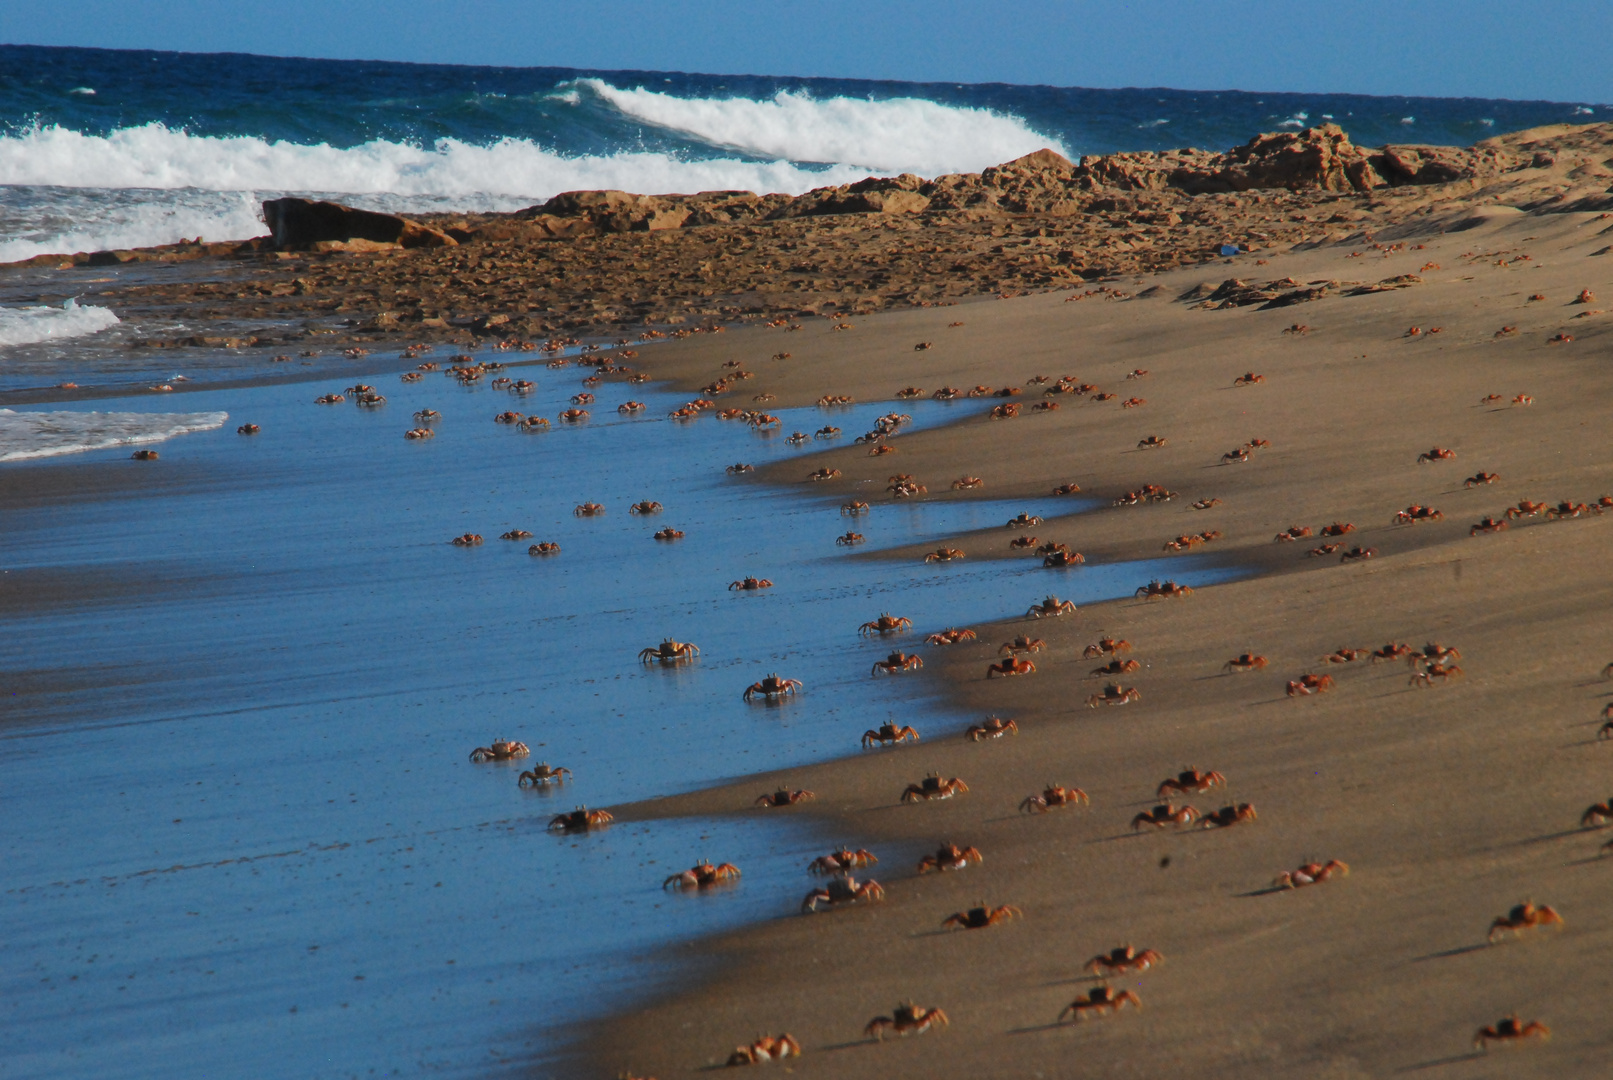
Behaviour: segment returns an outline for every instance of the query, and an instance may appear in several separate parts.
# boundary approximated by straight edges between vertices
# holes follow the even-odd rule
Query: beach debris
[[[781,788],[772,793],[763,795],[754,800],[753,805],[759,808],[781,808],[791,806],[803,801],[815,800],[815,793],[809,790],[800,789],[794,790]]]
[[[1017,723],[1011,719],[1006,720],[996,717],[988,717],[982,724],[970,726],[965,733],[966,737],[975,742],[999,738],[1006,734],[1018,734]]]
[[[686,662],[698,656],[700,652],[699,647],[693,643],[681,643],[669,638],[663,640],[659,646],[643,648],[638,655],[641,663],[659,662],[663,664]]]
[[[837,546],[854,546],[864,543],[866,539],[862,534],[852,531],[848,532],[836,538],[835,542]]]
[[[1140,670],[1142,666],[1141,662],[1133,659],[1123,659],[1117,658],[1089,672],[1087,678],[1127,674]]]
[[[1330,691],[1333,687],[1334,681],[1330,675],[1318,675],[1311,673],[1306,673],[1297,680],[1292,680],[1287,683],[1286,694],[1290,697],[1314,695]]]
[[[834,906],[866,901],[871,902],[883,901],[885,896],[883,887],[876,881],[871,880],[859,885],[849,872],[842,876],[834,877],[823,887],[812,891],[804,898],[801,908],[803,913],[815,913],[819,904]]]
[[[528,551],[529,555],[538,556],[546,556],[560,553],[561,547],[559,543],[555,542],[541,542],[530,546]]]
[[[1245,386],[1265,382],[1265,376],[1251,372],[1248,372],[1233,379],[1233,386]]]
[[[455,546],[467,547],[470,546],[480,546],[483,542],[483,538],[480,534],[468,533],[451,539],[451,543]]]
[[[1094,708],[1101,706],[1117,706],[1140,700],[1141,696],[1140,691],[1135,688],[1126,688],[1116,684],[1110,684],[1100,693],[1091,695],[1086,702],[1087,707]]]
[[[887,1030],[901,1036],[923,1033],[938,1025],[948,1025],[949,1019],[940,1008],[926,1008],[907,1002],[895,1007],[892,1016],[877,1016],[865,1027],[865,1035],[881,1042]]]
[[[1456,453],[1449,449],[1436,446],[1418,456],[1417,463],[1431,462],[1455,459]]]
[[[1278,889],[1294,889],[1314,884],[1325,882],[1334,876],[1346,876],[1350,873],[1348,865],[1336,859],[1331,859],[1324,864],[1308,863],[1292,871],[1284,871],[1274,879],[1272,887]]]
[[[547,762],[541,762],[531,770],[521,772],[518,777],[518,788],[537,787],[563,783],[571,777],[571,771],[564,767],[550,767]]]
[[[967,793],[970,789],[960,778],[943,779],[938,773],[929,773],[921,782],[909,784],[904,791],[900,801],[906,803],[950,798],[959,793]]]
[[[1215,787],[1225,787],[1226,777],[1217,771],[1201,772],[1195,767],[1189,767],[1173,777],[1169,777],[1158,785],[1156,797],[1164,801],[1170,793],[1183,794],[1196,794],[1205,792]]]
[[[903,631],[911,628],[913,622],[909,618],[892,616],[889,612],[884,612],[875,620],[862,624],[858,631],[861,636],[867,636],[871,634],[884,634]]]
[[[1184,805],[1179,808],[1167,801],[1134,816],[1131,823],[1133,832],[1146,825],[1160,830],[1173,825],[1180,827],[1199,820],[1200,813],[1190,805]]]
[[[1252,671],[1265,668],[1269,662],[1265,656],[1245,653],[1223,664],[1223,670],[1227,673]]]
[[[941,927],[957,926],[969,930],[989,927],[1023,915],[1019,908],[1011,905],[992,907],[981,905],[952,915],[943,920]]]
[[[1017,655],[1021,653],[1034,653],[1046,647],[1046,642],[1041,639],[1022,634],[1001,646],[999,650],[1000,654]]]
[[[1139,997],[1132,990],[1122,990],[1117,993],[1106,984],[1092,988],[1084,995],[1078,997],[1061,1011],[1058,1020],[1062,1024],[1067,1014],[1075,1021],[1085,1020],[1088,1016],[1099,1017],[1117,1012],[1129,1002],[1136,1009],[1142,1008]]]
[[[747,577],[731,583],[727,588],[731,591],[755,591],[773,587],[773,582],[768,579],[761,579],[754,577]]]
[[[1164,960],[1163,954],[1151,949],[1145,949],[1139,952],[1130,943],[1113,948],[1107,953],[1099,953],[1083,965],[1083,970],[1104,976],[1132,974],[1145,972]]]
[[[471,752],[469,760],[474,763],[511,760],[528,756],[531,752],[523,742],[495,739],[489,747],[478,747]]]
[[[970,629],[949,627],[941,631],[929,635],[925,640],[926,644],[941,646],[957,644],[966,641],[976,640],[976,633]]]
[[[1140,586],[1135,592],[1136,597],[1149,601],[1157,599],[1180,598],[1185,598],[1192,595],[1193,591],[1191,587],[1179,585],[1170,579],[1162,583],[1155,580],[1144,586]]]
[[[1550,1038],[1550,1029],[1543,1023],[1537,1020],[1524,1022],[1515,1014],[1511,1014],[1492,1025],[1479,1028],[1475,1035],[1474,1044],[1478,1049],[1487,1051],[1491,1043],[1512,1044],[1527,1038],[1539,1038],[1543,1040]]]
[[[951,842],[943,842],[933,855],[927,855],[918,862],[916,872],[922,874],[932,870],[942,872],[965,869],[969,864],[979,864],[983,862],[983,857],[977,848],[971,847],[960,848]]]
[[[876,662],[872,665],[871,675],[876,676],[882,674],[897,674],[923,667],[923,659],[916,655],[910,655],[900,651],[893,651],[885,660]]]
[[[1255,809],[1251,803],[1239,803],[1226,806],[1203,816],[1196,825],[1200,829],[1216,828],[1226,828],[1258,819]]]
[[[861,741],[863,749],[868,749],[876,743],[883,746],[899,744],[907,740],[920,741],[919,733],[912,726],[900,726],[892,722],[886,722],[878,728],[865,731]]]
[[[1488,942],[1493,945],[1509,933],[1519,937],[1524,931],[1551,925],[1562,926],[1565,920],[1549,905],[1537,905],[1530,900],[1512,907],[1508,913],[1493,920],[1488,935]]]
[[[1027,616],[1036,618],[1061,616],[1068,613],[1073,613],[1078,610],[1073,601],[1063,601],[1053,595],[1049,595],[1041,603],[1033,605],[1027,610]]]
[[[964,552],[959,549],[942,547],[925,555],[924,559],[925,563],[942,562],[948,562],[966,557]]]
[[[988,664],[986,678],[997,676],[1007,677],[1023,675],[1034,673],[1036,668],[1033,662],[1012,657],[1008,657],[997,663]]]
[[[1029,796],[1020,802],[1019,809],[1022,813],[1033,812],[1044,813],[1050,810],[1078,804],[1090,804],[1090,798],[1084,790],[1073,786],[1068,787],[1049,783],[1041,793]]]
[[[725,863],[714,865],[707,861],[703,861],[688,870],[668,876],[663,883],[663,889],[671,888],[681,891],[687,889],[702,889],[731,882],[739,877],[741,873],[738,867],[730,863]]]
[[[745,690],[742,696],[747,703],[758,694],[768,701],[794,694],[805,688],[801,680],[781,678],[775,673],[768,675]]]
[[[1413,504],[1405,509],[1397,513],[1392,523],[1393,525],[1412,524],[1425,521],[1435,521],[1443,519],[1443,514],[1438,510],[1417,504]]]
[[[853,851],[845,847],[815,859],[808,867],[809,873],[820,875],[835,875],[848,874],[851,870],[865,867],[879,862],[876,856],[864,849]]]
[[[1128,640],[1105,637],[1094,643],[1087,645],[1083,653],[1084,658],[1095,658],[1105,655],[1116,655],[1132,651],[1132,645]]]

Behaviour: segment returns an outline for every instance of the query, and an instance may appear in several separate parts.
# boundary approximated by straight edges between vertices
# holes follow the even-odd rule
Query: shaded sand
[[[1494,211],[1463,232],[1381,236],[1426,248],[1388,254],[1358,242],[1116,283],[1130,292],[1159,285],[1152,299],[1065,301],[1058,295],[880,315],[839,333],[815,319],[796,332],[748,330],[644,352],[644,366],[697,387],[735,358],[758,374],[742,388],[793,405],[829,392],[880,399],[907,385],[1021,385],[1032,375],[1072,376],[1149,402],[1135,411],[1064,395],[1058,412],[900,436],[886,458],[846,445],[762,479],[881,504],[887,475],[912,472],[937,496],[963,473],[984,478],[986,495],[1041,495],[1065,480],[1104,500],[1149,482],[1179,491],[1175,501],[1050,521],[1030,531],[1105,560],[1153,555],[1175,534],[1218,528],[1226,538],[1199,551],[1270,572],[1166,602],[1112,601],[1064,618],[980,626],[977,644],[919,650],[929,664],[915,679],[945,679],[967,709],[1016,718],[1020,734],[980,745],[912,716],[923,742],[618,811],[618,817],[760,812],[814,815],[831,835],[878,853],[886,903],[805,918],[793,912],[816,878],[742,883],[777,893],[779,920],[677,953],[699,973],[675,995],[589,1031],[578,1075],[693,1076],[762,1032],[790,1031],[805,1047],[796,1075],[841,1077],[1026,1075],[1587,1076],[1604,1074],[1613,1044],[1604,1005],[1613,980],[1613,925],[1606,900],[1613,860],[1595,857],[1609,834],[1576,829],[1581,811],[1608,796],[1609,743],[1595,737],[1613,686],[1598,675],[1613,655],[1612,517],[1520,522],[1504,533],[1469,538],[1469,525],[1522,499],[1592,501],[1613,491],[1605,434],[1613,409],[1607,316],[1573,300],[1586,287],[1613,306],[1606,215]],[[1421,285],[1270,310],[1197,310],[1169,298],[1224,277],[1377,280],[1412,272]],[[1186,800],[1204,810],[1251,801],[1259,821],[1227,830],[1132,834],[1128,824],[1164,778],[1189,765],[1224,772],[1228,788]],[[1115,983],[1141,995],[1143,1010],[1076,1026],[1053,1025],[1061,1008],[1092,985],[1081,965],[1125,941],[1164,953],[1161,967]],[[1405,663],[1320,665],[1323,653],[1396,641],[1459,647],[1464,680],[1413,689]],[[1133,641],[1141,701],[1118,709],[1083,706],[1100,684],[1080,649],[1105,633]],[[905,998],[947,1010],[951,1028],[881,1046],[861,1041],[862,1026]],[[1360,566],[1304,555],[1318,540],[1273,544],[1277,530],[1340,520],[1358,526],[1346,539],[1379,551]],[[1558,908],[1567,927],[1485,947],[1490,920],[1528,897]],[[1473,1031],[1511,1011],[1552,1025],[1550,1043],[1474,1055]],[[1033,676],[1005,681],[981,678],[1000,643],[1023,631],[1047,640]],[[914,862],[943,838],[981,848],[985,864],[945,876],[915,877]],[[1265,891],[1277,872],[1332,857],[1350,863],[1351,876],[1290,894]],[[943,917],[979,902],[1020,906],[1024,919],[986,930],[939,933]],[[966,779],[971,792],[945,803],[899,806],[902,787],[932,771]],[[1021,816],[1016,804],[1051,781],[1089,791],[1091,807]],[[774,782],[816,790],[817,801],[784,812],[747,809]],[[1008,557],[1006,529],[948,539],[973,557]],[[1289,700],[1285,681],[1325,669],[1338,680],[1331,694]],[[1413,501],[1442,509],[1444,522],[1390,528],[1390,517]],[[1223,662],[1248,650],[1271,659],[1264,672],[1226,676]],[[1220,465],[1220,455],[1253,436],[1272,442],[1246,464]],[[1045,588],[1004,600],[1014,610],[1059,590],[1063,571],[1047,571]],[[803,475],[823,463],[843,470],[842,480],[807,486]],[[1418,465],[1416,456],[1436,445],[1456,450],[1456,460]],[[1461,481],[1482,468],[1502,479],[1468,491]],[[1148,434],[1169,439],[1163,450],[1134,450]],[[1259,386],[1232,388],[1246,370],[1267,376]],[[1222,505],[1199,513],[1187,504],[1213,495]]]

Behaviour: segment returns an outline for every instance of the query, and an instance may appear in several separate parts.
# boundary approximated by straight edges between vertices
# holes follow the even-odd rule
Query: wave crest
[[[120,320],[111,310],[93,305],[80,306],[71,298],[60,306],[39,305],[10,308],[0,307],[0,347],[20,345],[89,335],[118,324]]]
[[[0,462],[32,459],[162,441],[182,434],[219,428],[228,420],[226,412],[183,413],[77,412],[66,411],[22,412],[0,408]]]

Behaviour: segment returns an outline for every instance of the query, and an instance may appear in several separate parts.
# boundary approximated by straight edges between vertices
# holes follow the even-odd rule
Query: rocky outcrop
[[[371,251],[395,246],[406,248],[452,246],[457,240],[442,231],[399,216],[359,209],[332,202],[286,197],[262,203],[264,220],[270,231],[274,246],[283,250],[332,250]]]

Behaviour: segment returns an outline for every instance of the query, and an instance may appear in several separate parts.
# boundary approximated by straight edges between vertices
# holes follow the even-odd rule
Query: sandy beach
[[[790,1032],[805,1050],[789,1067],[803,1076],[1210,1075],[1591,1076],[1604,1067],[1610,1042],[1597,1004],[1609,987],[1604,834],[1577,828],[1583,810],[1606,797],[1602,667],[1611,659],[1606,517],[1518,517],[1501,533],[1470,535],[1472,525],[1524,500],[1595,504],[1613,485],[1598,434],[1613,407],[1601,297],[1613,298],[1606,212],[1544,212],[1453,199],[1450,207],[1348,241],[1111,282],[1128,296],[1051,294],[857,318],[853,329],[746,330],[645,354],[645,368],[696,389],[735,359],[758,373],[743,389],[801,405],[827,393],[890,399],[903,387],[1021,387],[1025,413],[897,438],[890,456],[847,445],[762,479],[880,503],[886,477],[909,472],[935,495],[964,474],[983,479],[982,494],[1035,496],[1070,481],[1104,502],[1152,482],[1177,498],[948,539],[971,558],[1019,558],[1007,541],[1026,531],[1105,561],[1153,556],[1175,536],[1216,529],[1223,537],[1195,550],[1260,573],[1176,600],[1117,600],[1062,617],[975,627],[977,642],[920,650],[926,669],[975,713],[1013,718],[1020,733],[980,744],[923,727],[921,743],[854,754],[859,731],[846,731],[848,758],[685,797],[617,808],[617,817],[768,813],[810,816],[881,862],[857,875],[884,885],[885,902],[776,921],[679,953],[699,974],[668,1000],[600,1025],[586,1045],[597,1074],[695,1075],[762,1033]],[[1224,773],[1227,786],[1181,799],[1203,811],[1250,802],[1259,819],[1229,829],[1131,830],[1161,781],[1190,766]],[[1059,1010],[1093,987],[1086,959],[1127,942],[1165,955],[1155,969],[1113,980],[1142,998],[1142,1010],[1059,1027]],[[1196,298],[1230,278],[1413,283],[1273,310],[1196,308]],[[1458,648],[1462,677],[1418,687],[1405,660],[1325,664],[1327,653],[1400,643]],[[863,1025],[907,999],[946,1010],[951,1026],[882,1045],[862,1038]],[[1038,375],[1070,377],[1147,403],[1132,409],[1067,393],[1053,413],[1030,414]],[[1546,1044],[1474,1051],[1475,1030],[1510,1013],[1551,1026]],[[1556,908],[1565,922],[1487,946],[1490,921],[1529,899]],[[1023,632],[1046,641],[1029,677],[985,680],[1000,644]],[[1104,636],[1129,640],[1140,671],[1106,681],[1081,650]],[[914,862],[943,840],[980,848],[983,865],[920,878]],[[1018,906],[1024,917],[983,930],[941,932],[944,917],[977,904]],[[903,787],[931,773],[966,779],[969,792],[942,803],[900,805]],[[1092,804],[1036,816],[1015,809],[1047,784],[1079,785]],[[1277,873],[1332,858],[1351,873],[1296,892],[1268,889]],[[1274,543],[1279,531],[1353,523],[1338,552],[1310,557],[1322,536]],[[750,802],[776,785],[815,790],[816,801],[760,812]],[[1084,705],[1108,681],[1137,687],[1141,700],[1115,708]],[[1333,676],[1330,693],[1289,698],[1284,685],[1310,672]],[[1443,521],[1391,525],[1412,503],[1439,509]],[[1264,670],[1226,674],[1222,665],[1245,652],[1268,658]],[[841,479],[806,486],[807,466],[841,469]],[[1255,438],[1271,444],[1227,465],[1221,456]],[[1339,561],[1356,544],[1376,553],[1354,566]],[[1437,447],[1453,459],[1418,462]]]

